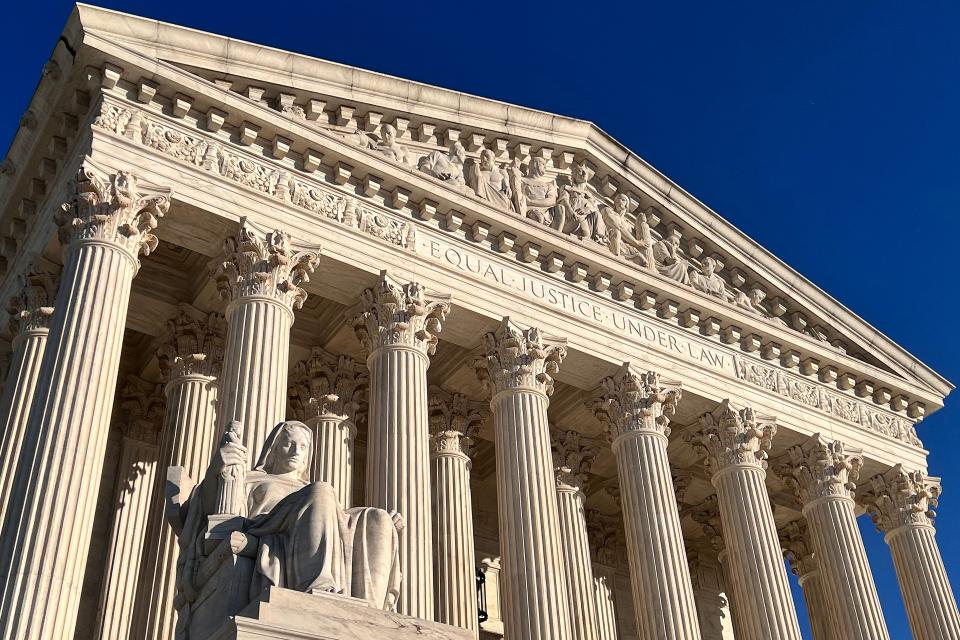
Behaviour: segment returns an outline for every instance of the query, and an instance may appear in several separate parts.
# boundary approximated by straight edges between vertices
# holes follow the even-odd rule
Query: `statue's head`
[[[270,433],[265,442],[255,469],[272,475],[293,475],[309,482],[313,451],[313,434],[309,427],[300,421],[285,421],[278,424]]]
[[[458,141],[454,142],[451,148],[451,155],[458,160],[460,164],[463,164],[466,159],[466,151],[463,145]]]
[[[702,270],[705,275],[710,276],[714,274],[716,270],[717,264],[715,260],[710,257],[708,257],[703,260],[702,265]]]
[[[495,157],[492,151],[488,149],[483,149],[480,154],[480,161],[481,167],[485,170],[490,170],[494,168],[494,161]]]
[[[630,202],[628,196],[624,193],[618,193],[614,199],[614,206],[615,210],[619,213],[625,213],[628,211]]]
[[[538,178],[544,176],[546,172],[546,161],[541,157],[536,157],[531,160],[529,167],[529,173],[530,177]]]
[[[397,132],[394,126],[388,124],[381,127],[381,135],[383,142],[387,145],[393,145],[396,140],[396,136]]]

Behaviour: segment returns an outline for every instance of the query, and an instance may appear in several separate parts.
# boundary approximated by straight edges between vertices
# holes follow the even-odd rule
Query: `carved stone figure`
[[[694,270],[690,272],[690,281],[693,287],[699,291],[728,301],[725,282],[716,272],[717,264],[713,258],[707,256],[702,263],[702,267],[700,271]]]
[[[561,187],[559,196],[557,209],[558,213],[556,227],[563,232],[575,234],[582,239],[590,239],[602,244],[607,242],[605,226],[600,211],[600,204],[597,198],[590,192],[588,185],[594,171],[584,162],[573,165],[571,173],[571,183]]]
[[[433,177],[462,189],[466,184],[464,176],[464,164],[466,157],[466,152],[461,142],[454,142],[447,154],[441,151],[434,151],[420,159],[418,163],[419,170]]]
[[[391,160],[403,164],[410,164],[406,150],[396,141],[397,135],[396,128],[392,125],[386,124],[381,127],[381,141],[370,146],[371,148]]]
[[[479,163],[471,166],[467,176],[469,186],[473,189],[477,196],[488,201],[496,208],[508,211],[512,211],[511,191],[506,172],[496,166],[495,157],[492,151],[488,149],[483,149],[480,155]]]
[[[636,225],[632,225],[626,216],[629,210],[629,197],[623,193],[619,193],[614,199],[614,207],[604,206],[602,210],[603,219],[607,228],[608,245],[611,252],[615,255],[621,256],[642,266],[651,266],[653,262],[648,228],[645,241],[641,225],[646,225],[646,218],[644,214],[639,214]]]
[[[680,249],[681,234],[674,228],[664,239],[655,243],[653,247],[654,258],[659,273],[682,284],[690,284],[689,263],[682,255]]]
[[[277,425],[268,435],[254,469],[246,471],[247,452],[239,436],[237,422],[227,430],[202,482],[194,488],[179,468],[172,467],[167,479],[173,482],[177,495],[168,498],[167,515],[179,538],[180,550],[177,575],[178,609],[177,640],[191,640],[191,629],[206,628],[215,621],[190,619],[223,616],[223,610],[207,604],[211,590],[233,609],[244,604],[235,600],[244,585],[234,583],[246,575],[250,581],[246,601],[256,598],[266,587],[273,586],[309,593],[336,593],[366,600],[371,607],[393,610],[399,590],[401,576],[398,564],[398,532],[403,526],[401,516],[379,509],[362,507],[343,510],[331,485],[324,482],[309,482],[314,448],[313,432],[302,422],[286,421]],[[224,562],[220,547],[227,545],[249,565],[217,584],[217,567]]]
[[[540,157],[534,157],[529,164],[526,176],[522,175],[519,165],[511,167],[511,183],[514,200],[514,208],[520,215],[548,225],[552,223],[553,215],[552,209],[557,203],[558,191],[554,181],[546,176],[546,161]]]

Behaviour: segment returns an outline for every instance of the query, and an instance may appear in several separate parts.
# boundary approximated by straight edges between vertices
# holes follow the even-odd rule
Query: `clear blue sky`
[[[109,7],[471,93],[592,120],[788,263],[950,380],[960,380],[957,338],[958,257],[960,186],[960,84],[958,78],[960,4],[944,2],[765,2],[579,3],[329,2],[110,2]],[[71,8],[68,2],[19,2],[8,4],[0,52],[5,63],[5,100],[0,107],[0,148],[6,148]],[[939,538],[955,586],[960,558],[960,497],[960,472],[955,468],[960,395],[920,426],[920,435],[930,450],[930,472],[943,475],[946,495],[938,522]],[[894,640],[910,637],[888,550],[865,517],[861,525]]]

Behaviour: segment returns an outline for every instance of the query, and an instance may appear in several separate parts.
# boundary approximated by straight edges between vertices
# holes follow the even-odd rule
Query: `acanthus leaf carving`
[[[691,517],[701,528],[713,548],[717,551],[719,551],[725,548],[718,498],[716,494],[712,494],[690,509],[689,513]]]
[[[745,466],[765,469],[767,465],[766,461],[776,430],[774,418],[757,416],[752,408],[747,407],[737,410],[725,399],[715,409],[700,416],[699,424],[684,435],[685,440],[706,458],[707,473],[711,476],[728,468]]]
[[[434,353],[443,322],[450,309],[448,296],[427,296],[422,285],[416,282],[400,283],[384,271],[375,287],[365,289],[361,296],[361,302],[349,312],[354,330],[365,350],[369,353],[386,346],[409,346],[429,356]]]
[[[599,449],[598,444],[593,440],[582,435],[578,431],[552,429],[552,452],[556,481],[558,489],[577,491],[584,491],[587,484],[587,473]]]
[[[169,380],[192,375],[198,375],[214,378],[219,378],[224,350],[224,338],[226,330],[226,322],[222,314],[216,313],[205,314],[192,309],[182,308],[177,315],[167,322],[167,331],[159,347],[157,355],[159,367],[165,380]]]
[[[805,505],[819,498],[835,496],[853,499],[857,479],[864,460],[857,451],[848,450],[842,442],[835,440],[828,440],[818,433],[810,437],[803,444],[790,447],[785,455],[776,461],[775,466],[777,472],[795,492],[801,503]]]
[[[494,396],[504,391],[521,389],[541,392],[549,396],[553,393],[554,381],[553,376],[559,371],[559,367],[566,354],[566,346],[558,341],[545,338],[537,327],[523,329],[516,325],[509,317],[505,317],[497,329],[484,335],[482,345],[484,355],[472,363],[480,380]]]
[[[471,456],[474,440],[481,426],[489,417],[489,410],[486,403],[471,401],[464,394],[448,392],[439,387],[433,386],[429,389],[428,405],[429,417],[429,429],[433,454],[458,453]]]
[[[861,498],[877,529],[885,533],[890,533],[903,526],[913,525],[932,526],[936,515],[934,509],[937,505],[942,489],[939,478],[927,476],[922,470],[908,471],[898,464],[886,472],[872,477]]]
[[[53,314],[58,285],[58,278],[53,269],[41,264],[36,258],[30,269],[20,275],[21,287],[19,293],[8,300],[7,310],[10,315],[10,329],[13,334],[21,335],[34,331],[49,329],[50,320]]]
[[[156,445],[159,441],[166,408],[166,399],[163,389],[164,385],[146,381],[135,376],[130,376],[125,382],[120,394],[120,407],[123,411],[123,417],[120,426],[123,436],[149,444]]]
[[[333,416],[355,424],[365,407],[366,388],[369,377],[364,366],[348,356],[336,356],[319,347],[312,347],[310,358],[296,363],[293,368],[288,394],[288,409],[295,418],[308,424],[324,416]]]
[[[607,515],[592,509],[587,509],[585,515],[589,545],[594,561],[600,564],[610,567],[617,567],[623,558],[623,536],[616,515]]]
[[[623,435],[634,432],[658,433],[666,437],[670,435],[669,416],[674,414],[682,395],[679,383],[663,381],[657,372],[638,372],[631,363],[625,362],[615,375],[603,379],[598,392],[590,403],[590,407],[598,418],[608,426],[611,439],[615,440]]]
[[[778,531],[781,546],[785,557],[789,562],[792,573],[801,578],[819,569],[818,565],[809,536],[808,528],[805,519],[800,519],[789,522]]]

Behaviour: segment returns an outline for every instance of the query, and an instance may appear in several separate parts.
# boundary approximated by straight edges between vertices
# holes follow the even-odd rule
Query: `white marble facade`
[[[760,640],[800,638],[789,583],[799,579],[816,639],[890,637],[855,518],[869,512],[890,548],[915,638],[960,639],[960,617],[937,544],[932,509],[942,491],[914,425],[942,405],[952,385],[793,271],[594,125],[89,6],[77,6],[51,56],[0,173],[0,293],[8,298],[10,355],[0,407],[0,639],[199,639],[204,625],[183,629],[184,611],[257,597],[224,592],[222,584],[250,584],[249,562],[259,583],[310,591],[331,588],[316,576],[302,589],[291,582],[310,563],[299,546],[288,554],[268,544],[204,538],[186,554],[176,500],[189,496],[189,483],[170,484],[168,466],[196,481],[225,466],[263,480],[283,420],[309,450],[296,484],[315,488],[302,507],[339,502],[341,513],[370,514],[369,530],[394,541],[396,565],[373,553],[369,579],[346,592],[402,615],[430,621],[429,633],[514,640]],[[205,517],[272,510],[248,483],[245,491],[225,485]],[[272,589],[260,612],[282,627],[285,606],[307,602]],[[350,533],[354,563],[382,548]],[[336,610],[337,598],[317,596],[304,610]],[[315,629],[299,620],[291,635]]]

